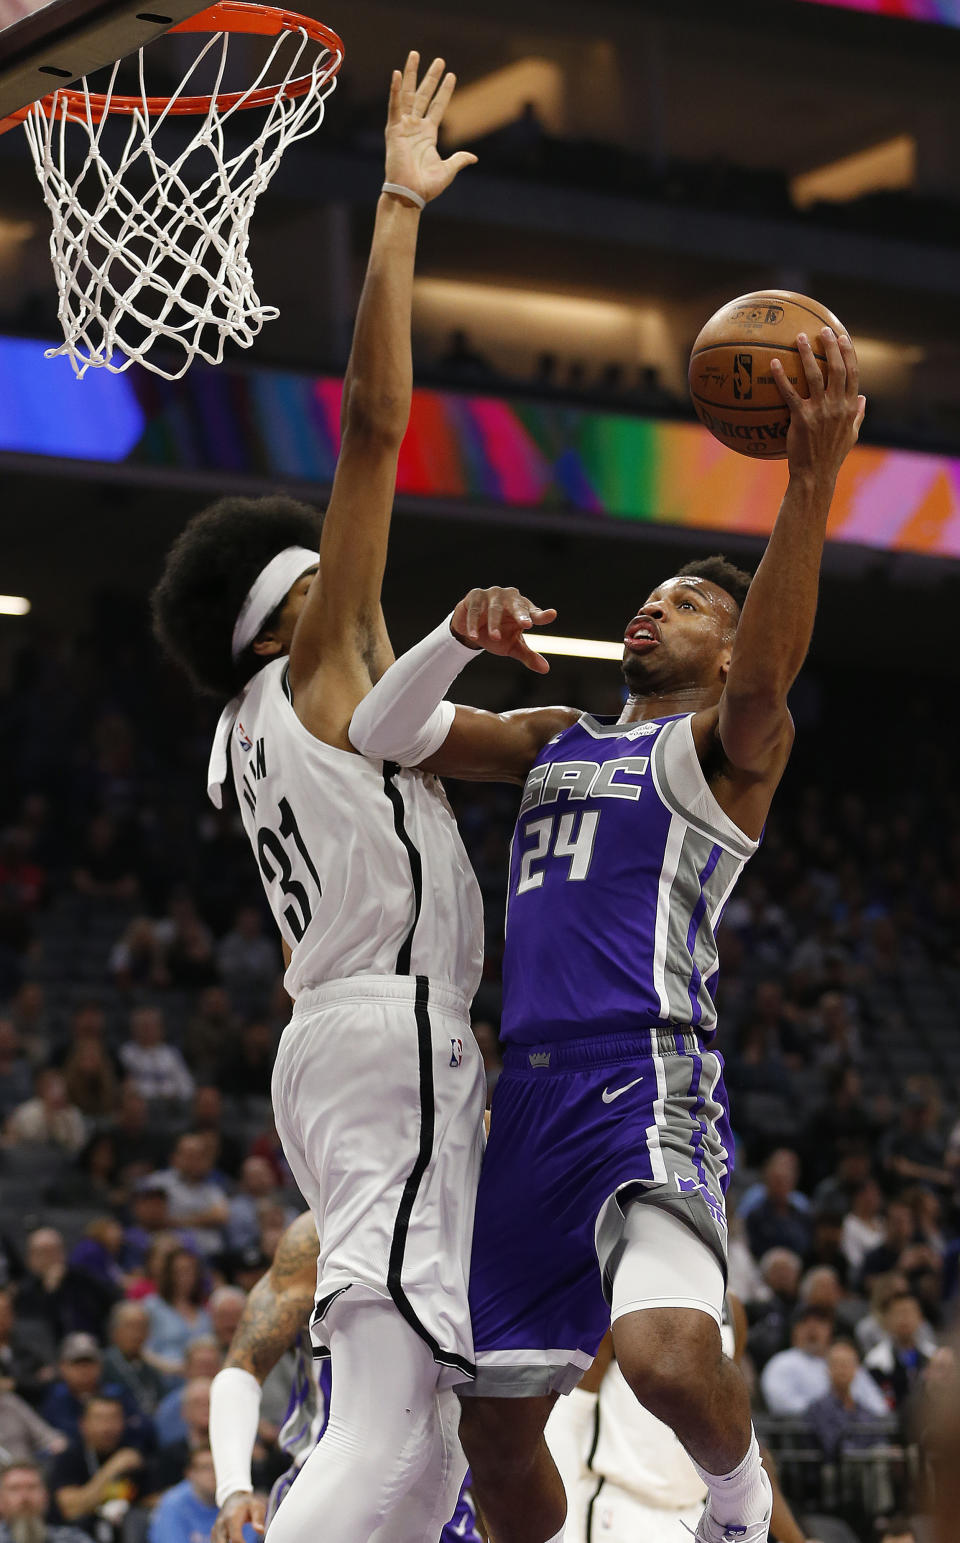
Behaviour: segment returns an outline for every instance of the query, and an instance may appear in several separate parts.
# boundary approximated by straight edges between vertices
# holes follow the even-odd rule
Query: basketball
[[[789,416],[771,369],[771,360],[779,357],[789,379],[802,396],[809,395],[796,341],[798,333],[806,332],[825,375],[827,366],[818,333],[827,324],[838,334],[845,329],[831,311],[809,297],[788,291],[766,290],[738,297],[719,309],[702,328],[691,353],[688,376],[693,405],[700,420],[721,443],[742,454],[757,459],[785,459]]]

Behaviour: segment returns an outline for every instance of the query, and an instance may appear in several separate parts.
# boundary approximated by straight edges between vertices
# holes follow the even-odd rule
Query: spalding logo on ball
[[[826,377],[826,361],[818,333],[828,325],[838,334],[845,329],[831,312],[810,297],[786,291],[770,290],[741,296],[725,305],[705,324],[694,345],[689,364],[689,384],[695,411],[702,422],[721,443],[745,455],[759,459],[785,459],[789,412],[778,390],[771,367],[771,360],[779,357],[789,380],[804,398],[809,393],[796,342],[797,334],[805,331]]]

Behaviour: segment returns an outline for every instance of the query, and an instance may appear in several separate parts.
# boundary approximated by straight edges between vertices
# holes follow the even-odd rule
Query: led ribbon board
[[[435,500],[487,518],[492,509],[541,513],[553,522],[665,526],[767,536],[786,484],[784,463],[760,464],[728,451],[695,422],[669,421],[555,403],[419,388],[399,463],[398,493],[426,502]],[[97,461],[181,474],[220,472],[282,485],[307,484],[330,488],[339,445],[341,382],[335,378],[261,369],[199,367],[173,385],[135,369],[119,377],[95,371],[78,383],[65,360],[44,360],[42,341],[0,337],[0,451],[73,460]],[[863,446],[851,453],[841,473],[828,532],[832,539],[878,548],[960,558],[960,458]]]
[[[960,0],[806,0],[811,3],[885,16],[956,26],[960,26]]]

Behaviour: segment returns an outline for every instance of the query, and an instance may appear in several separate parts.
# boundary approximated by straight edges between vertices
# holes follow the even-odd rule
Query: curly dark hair
[[[728,561],[723,555],[713,555],[702,559],[688,562],[676,571],[674,577],[699,577],[713,584],[727,592],[741,610],[752,580],[752,575]]]
[[[257,576],[275,555],[291,545],[317,549],[322,516],[307,505],[281,495],[256,499],[227,496],[193,517],[169,550],[161,578],[151,596],[154,635],[199,691],[223,698],[232,696],[263,663],[250,646],[234,664],[231,655],[231,639],[239,609]],[[264,625],[276,620],[277,611]]]

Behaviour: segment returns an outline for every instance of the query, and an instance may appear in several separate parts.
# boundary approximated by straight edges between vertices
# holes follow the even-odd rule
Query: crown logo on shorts
[[[529,1054],[528,1059],[531,1067],[549,1067],[551,1058],[551,1052],[534,1052]]]

